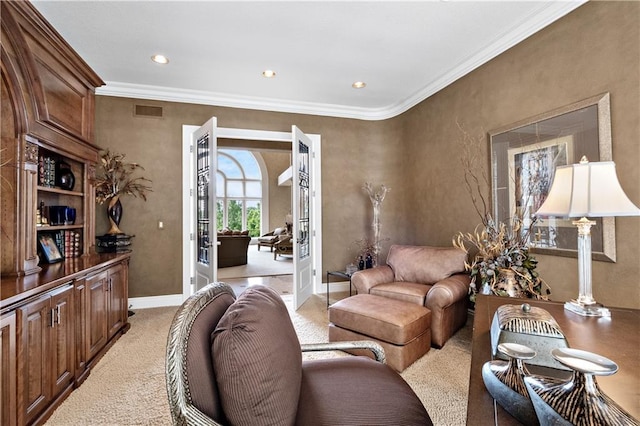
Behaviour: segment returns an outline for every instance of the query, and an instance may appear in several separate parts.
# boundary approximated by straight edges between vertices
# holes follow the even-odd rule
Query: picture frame
[[[40,251],[44,257],[45,263],[53,263],[61,261],[64,259],[59,250],[52,236],[48,234],[42,234],[38,236]]]
[[[604,93],[584,100],[489,132],[491,172],[491,199],[493,216],[496,221],[508,223],[516,215],[522,219],[522,233],[529,236],[529,246],[534,253],[571,257],[577,257],[577,229],[569,218],[534,218],[534,214],[546,198],[552,182],[556,167],[576,163],[585,155],[589,161],[611,161],[611,134],[609,93]],[[592,256],[594,260],[615,262],[615,218],[595,218],[596,224],[592,229]]]

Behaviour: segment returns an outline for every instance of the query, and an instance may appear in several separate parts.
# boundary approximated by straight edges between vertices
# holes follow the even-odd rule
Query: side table
[[[329,290],[330,276],[341,277],[339,278],[348,279],[349,281],[349,296],[351,296],[352,292],[352,285],[351,278],[352,274],[350,274],[344,271],[327,271],[327,278],[326,282],[327,286],[326,293],[327,303],[327,307],[329,307]]]

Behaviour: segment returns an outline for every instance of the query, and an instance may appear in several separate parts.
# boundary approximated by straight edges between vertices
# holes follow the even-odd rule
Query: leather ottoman
[[[359,294],[342,300],[332,305],[329,309],[329,341],[370,340],[378,342],[385,350],[388,365],[400,372],[429,351],[431,344],[431,311],[423,306],[371,294]],[[369,355],[364,351],[349,351],[357,355]]]

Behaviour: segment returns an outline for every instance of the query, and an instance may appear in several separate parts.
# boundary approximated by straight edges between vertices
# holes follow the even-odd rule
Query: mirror
[[[495,220],[509,223],[509,219],[517,215],[523,219],[523,233],[530,232],[530,251],[543,254],[577,257],[577,230],[570,219],[553,218],[533,220],[533,215],[545,200],[557,166],[578,163],[583,155],[590,161],[611,161],[611,134],[609,94],[605,93],[547,113],[489,132],[492,178],[492,209]],[[594,260],[615,262],[615,218],[594,218],[597,223],[592,229],[592,256]]]

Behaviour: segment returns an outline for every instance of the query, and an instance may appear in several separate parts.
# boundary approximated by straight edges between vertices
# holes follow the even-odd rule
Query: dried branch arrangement
[[[477,293],[526,298],[547,299],[550,292],[548,285],[542,280],[536,270],[537,261],[529,252],[530,227],[523,233],[523,218],[517,214],[509,219],[508,223],[495,221],[489,209],[490,204],[486,192],[491,187],[487,171],[478,165],[478,155],[482,138],[471,136],[458,122],[458,127],[461,133],[461,163],[463,167],[465,187],[470,196],[474,208],[482,222],[473,233],[459,233],[454,237],[453,244],[469,253],[470,249],[474,251],[473,261],[465,265],[471,276],[470,299],[474,302]]]
[[[111,152],[107,150],[101,153],[101,166],[94,181],[96,193],[96,201],[101,204],[108,200],[117,196],[128,195],[141,198],[146,201],[147,193],[152,191],[151,180],[143,177],[134,177],[133,174],[137,171],[145,169],[137,163],[128,163],[124,161],[126,155]]]

